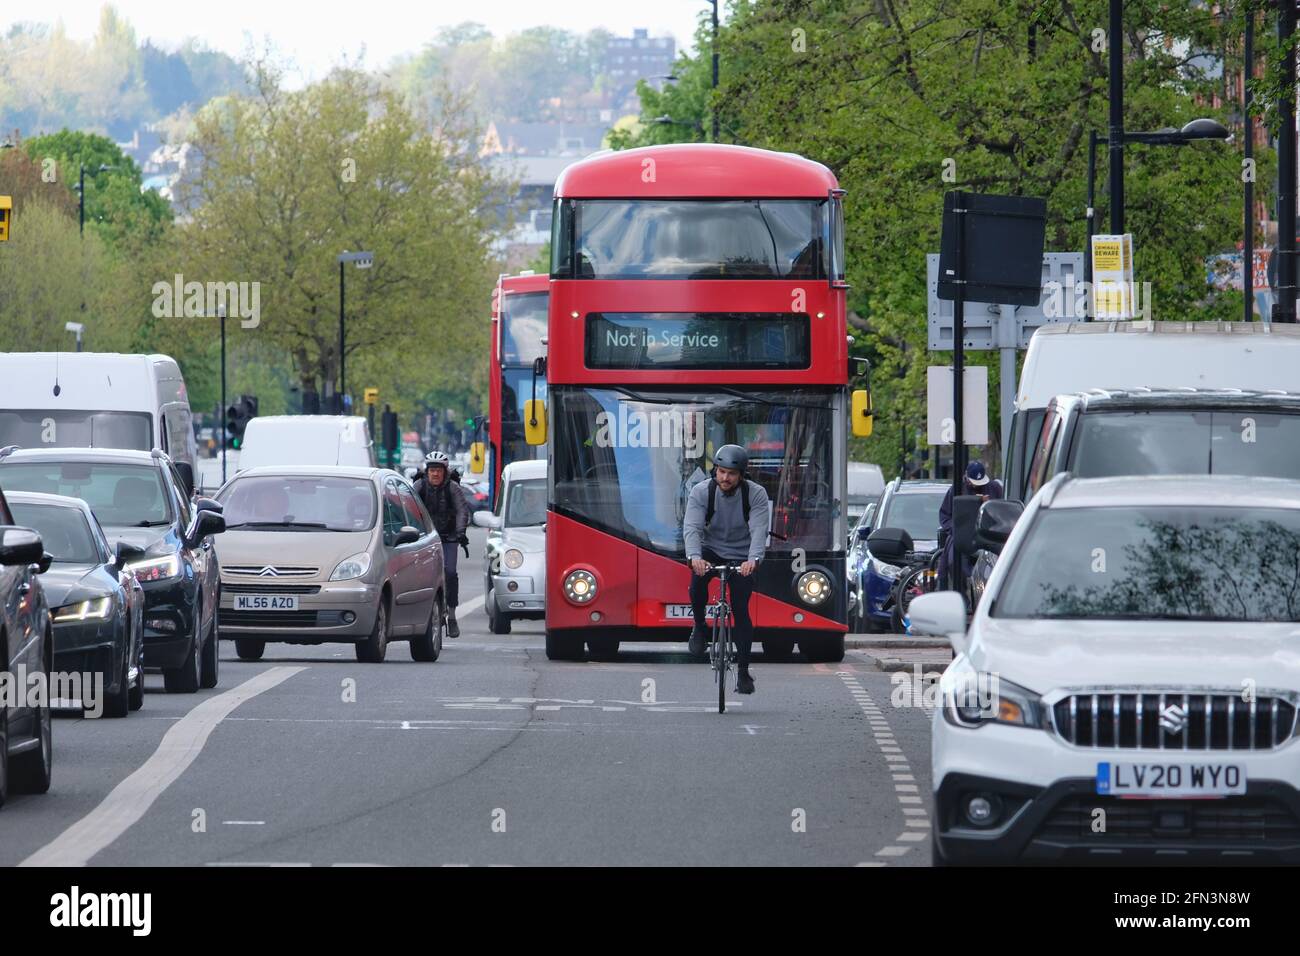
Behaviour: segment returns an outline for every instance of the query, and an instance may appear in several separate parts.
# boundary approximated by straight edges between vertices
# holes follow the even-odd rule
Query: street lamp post
[[[1231,140],[1231,132],[1219,122],[1208,118],[1198,118],[1187,123],[1179,129],[1169,128],[1145,132],[1126,132],[1122,134],[1124,142],[1148,145],[1181,146],[1200,140]],[[1098,142],[1105,141],[1110,145],[1109,138],[1103,140],[1094,129],[1089,132],[1087,196],[1087,247],[1085,251],[1085,280],[1090,290],[1092,281],[1091,241],[1096,232],[1097,211],[1095,201],[1096,155]],[[1118,182],[1114,179],[1115,171],[1112,163],[1110,188],[1111,196],[1111,234],[1123,234],[1122,163]],[[1116,193],[1120,193],[1120,203],[1116,205]],[[1109,151],[1112,158],[1116,155],[1113,148]]]
[[[375,254],[371,251],[350,252],[346,250],[337,257],[339,268],[339,381],[338,392],[339,412],[344,413],[345,378],[345,264],[350,262],[360,269],[371,268]]]
[[[719,138],[719,119],[716,98],[719,81],[719,58],[718,41],[719,27],[718,6],[719,0],[710,0],[712,8],[712,88],[711,105],[712,141],[716,143]]]
[[[1125,141],[1123,121],[1123,31],[1122,14],[1123,0],[1109,0],[1109,28],[1107,36],[1109,59],[1109,133],[1108,137],[1109,155],[1111,212],[1110,227],[1112,234],[1124,234],[1124,218],[1123,148]]]

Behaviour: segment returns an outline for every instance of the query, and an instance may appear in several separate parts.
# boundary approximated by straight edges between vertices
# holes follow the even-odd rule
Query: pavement
[[[471,559],[463,563],[462,638],[447,642],[437,663],[415,663],[404,643],[391,644],[384,664],[359,665],[350,645],[268,645],[263,661],[242,663],[224,641],[219,688],[193,695],[166,695],[159,675],[148,675],[144,710],[117,721],[61,714],[54,722],[54,783],[48,795],[15,795],[0,813],[0,863],[114,866],[573,865],[661,866],[734,865],[929,865],[929,713],[919,692],[920,674],[881,672],[887,661],[951,653],[917,643],[900,650],[886,640],[850,649],[841,665],[754,660],[757,695],[730,698],[727,713],[718,715],[711,672],[676,645],[626,644],[614,662],[548,662],[541,622],[517,622],[513,634],[493,637],[486,628],[478,567],[483,531],[472,528]]]

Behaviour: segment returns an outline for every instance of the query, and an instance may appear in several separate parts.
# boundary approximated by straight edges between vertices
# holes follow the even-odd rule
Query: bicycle
[[[885,605],[891,612],[891,628],[894,633],[908,633],[907,610],[915,596],[936,590],[938,583],[937,566],[941,551],[937,550],[933,552],[913,552],[897,578]]]
[[[727,675],[736,661],[736,648],[731,639],[731,611],[729,585],[730,574],[739,570],[739,565],[725,564],[710,565],[710,570],[719,572],[719,597],[706,608],[706,619],[712,617],[712,635],[709,652],[710,661],[718,689],[718,713],[725,713]]]

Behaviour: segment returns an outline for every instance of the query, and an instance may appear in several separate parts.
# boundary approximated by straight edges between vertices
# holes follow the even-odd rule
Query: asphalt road
[[[165,695],[160,675],[149,675],[145,708],[123,720],[56,718],[54,784],[46,796],[15,796],[0,812],[0,864],[181,865],[928,865],[930,854],[929,716],[917,706],[893,707],[891,679],[851,651],[842,665],[755,662],[756,696],[731,697],[727,714],[719,716],[709,668],[689,661],[682,645],[626,645],[614,663],[548,662],[540,622],[520,622],[508,637],[488,634],[481,599],[482,532],[473,528],[472,558],[464,563],[462,633],[432,665],[412,662],[405,643],[391,644],[385,664],[359,665],[348,645],[270,645],[262,662],[241,663],[224,641],[219,688],[194,695]]]

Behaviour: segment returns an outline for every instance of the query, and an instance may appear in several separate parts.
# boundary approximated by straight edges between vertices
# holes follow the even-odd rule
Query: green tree
[[[87,227],[99,231],[112,246],[155,242],[160,239],[172,217],[171,206],[154,191],[141,191],[142,177],[139,167],[108,138],[95,134],[65,129],[58,133],[27,139],[23,144],[26,153],[36,163],[51,169],[53,175],[71,194],[75,204],[81,168],[85,167],[85,212]],[[100,172],[101,166],[112,167]]]
[[[794,151],[828,164],[846,189],[847,258],[859,354],[872,360],[879,428],[860,451],[886,465],[898,460],[900,446],[923,421],[925,367],[949,359],[927,354],[925,254],[938,250],[943,194],[952,189],[1044,197],[1048,205],[1047,250],[1083,250],[1088,130],[1107,129],[1107,58],[1096,47],[1094,29],[1107,23],[1105,0],[886,0],[878,3],[823,0],[732,0],[721,38],[721,116],[735,140],[755,146]],[[1130,147],[1126,155],[1127,230],[1135,234],[1137,280],[1152,282],[1154,318],[1234,318],[1241,310],[1241,293],[1214,295],[1205,284],[1205,257],[1234,249],[1240,238],[1240,153],[1229,145],[1207,143],[1180,148]],[[1231,49],[1232,27],[1209,5],[1166,4],[1157,0],[1127,0],[1125,11],[1127,129],[1174,128],[1199,115],[1227,117],[1202,104],[1217,87],[1192,68],[1195,52]],[[690,96],[689,85],[681,92],[643,93],[643,141],[664,141],[645,121]],[[686,80],[707,74],[709,43],[696,41],[699,52],[677,74]],[[1270,177],[1271,154],[1261,150],[1257,194]],[[993,362],[994,355],[974,353],[974,361]],[[989,380],[996,395],[996,362]]]
[[[187,279],[260,283],[261,323],[239,333],[261,343],[263,353],[288,357],[302,386],[323,392],[338,379],[338,254],[345,250],[372,249],[375,263],[368,271],[346,266],[348,391],[375,385],[399,411],[433,385],[465,380],[464,355],[485,353],[488,323],[474,320],[494,273],[488,252],[490,211],[503,186],[477,158],[478,130],[461,124],[454,110],[430,132],[398,95],[363,73],[340,69],[324,81],[297,92],[284,91],[275,75],[262,69],[254,97],[234,97],[199,112],[195,122],[202,174],[184,201],[194,203],[193,221],[179,228],[182,266]]]

